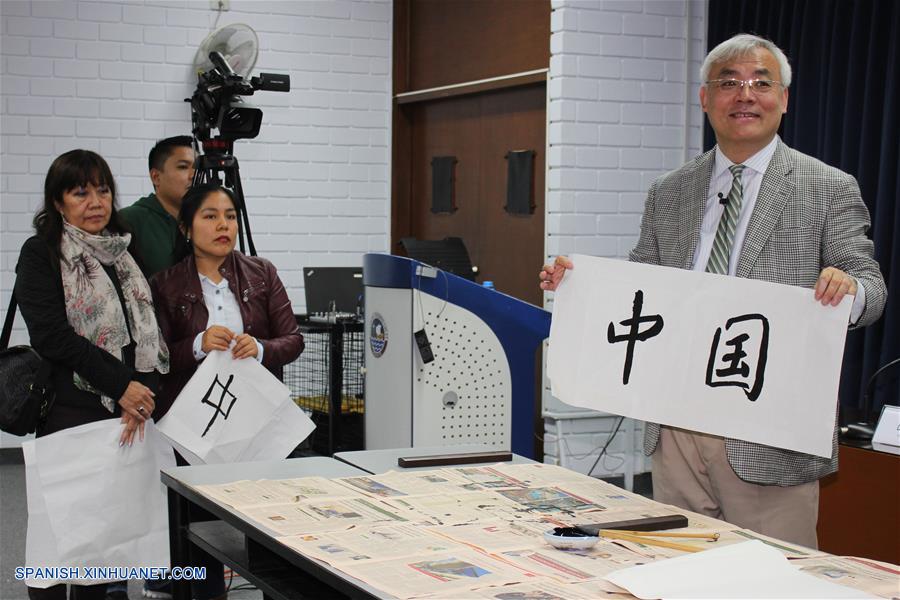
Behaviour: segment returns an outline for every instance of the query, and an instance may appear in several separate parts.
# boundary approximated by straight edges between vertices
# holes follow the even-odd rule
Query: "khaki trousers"
[[[819,487],[818,481],[787,487],[762,485],[745,482],[738,477],[728,462],[723,438],[669,427],[662,427],[658,446],[652,457],[652,475],[654,500],[720,519],[759,533],[811,548],[817,548],[816,526],[818,513]]]

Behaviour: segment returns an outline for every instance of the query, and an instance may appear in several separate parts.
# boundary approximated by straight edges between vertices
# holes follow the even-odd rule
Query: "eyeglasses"
[[[746,85],[750,91],[756,95],[762,95],[770,93],[776,89],[776,86],[784,86],[781,82],[765,79],[753,79],[749,80],[731,79],[717,79],[704,82],[708,86],[724,93],[733,94],[740,93]]]

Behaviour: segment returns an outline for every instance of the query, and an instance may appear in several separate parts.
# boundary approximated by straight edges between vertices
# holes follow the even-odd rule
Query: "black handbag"
[[[50,383],[52,367],[49,362],[44,360],[34,349],[26,345],[8,347],[17,306],[15,295],[13,292],[0,339],[0,408],[0,430],[18,436],[35,432],[39,425],[44,422],[51,409],[55,394]]]

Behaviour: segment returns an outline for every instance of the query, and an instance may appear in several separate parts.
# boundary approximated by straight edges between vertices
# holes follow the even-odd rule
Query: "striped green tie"
[[[728,199],[719,223],[706,269],[707,272],[727,275],[729,268],[729,260],[734,240],[737,222],[740,214],[742,201],[742,185],[741,176],[745,166],[740,164],[728,167],[733,176],[733,183],[728,195]]]

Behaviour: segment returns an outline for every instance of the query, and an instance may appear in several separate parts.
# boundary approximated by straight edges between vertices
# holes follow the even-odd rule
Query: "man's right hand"
[[[565,256],[558,256],[552,265],[544,265],[539,275],[541,289],[547,291],[555,291],[562,280],[566,270],[575,268],[572,261]]]
[[[207,354],[213,350],[219,350],[224,351],[228,350],[230,343],[235,336],[233,332],[226,327],[218,325],[213,325],[206,330],[203,334],[201,342],[201,348],[203,352]]]

